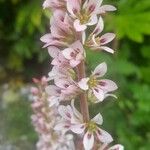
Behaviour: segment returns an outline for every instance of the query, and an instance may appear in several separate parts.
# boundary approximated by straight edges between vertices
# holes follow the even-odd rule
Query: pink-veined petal
[[[71,58],[72,60],[71,52],[74,50],[71,48],[67,48],[63,50],[62,53],[66,59],[70,60]]]
[[[116,11],[117,10],[116,7],[115,7],[111,5],[104,5],[100,7],[98,13],[101,14],[106,13],[108,11]]]
[[[80,21],[81,20],[76,19],[74,22],[74,28],[77,30],[75,31],[81,32],[79,31],[83,31],[88,27],[84,24],[81,24]]]
[[[107,132],[106,131],[99,128],[98,127],[97,133],[96,131],[97,136],[100,141],[100,142],[105,143],[111,143],[113,140],[112,136]]]
[[[116,35],[113,33],[107,33],[105,34],[100,37],[100,44],[103,45],[104,45],[110,42],[114,39]]]
[[[93,121],[97,124],[102,125],[103,121],[103,118],[101,114],[99,113],[91,120]]]
[[[61,105],[58,107],[58,111],[61,116],[65,119],[67,120],[71,120],[73,114],[71,106],[67,105],[69,106],[65,106]]]
[[[85,78],[81,79],[78,83],[78,86],[83,90],[88,90],[89,89],[89,85],[88,84],[89,78]]]
[[[117,144],[113,146],[108,149],[109,150],[124,150],[124,146],[120,144]]]
[[[97,0],[99,1],[93,0],[89,0],[88,3],[85,4],[88,5],[83,7],[86,7],[88,13],[89,12],[90,14],[94,14],[97,13],[97,12],[99,9],[101,5],[103,0]]]
[[[84,132],[85,128],[85,124],[75,124],[77,125],[72,125],[70,129],[71,129],[71,131],[77,134],[82,134]]]
[[[70,129],[70,125],[68,123],[68,126],[65,122],[61,122],[57,124],[54,128],[54,130],[59,131],[64,131],[65,130],[66,131]]]
[[[107,71],[107,64],[104,62],[102,63],[97,66],[92,74],[93,75],[97,77],[101,77],[105,75]]]
[[[70,14],[74,17],[76,16],[76,15],[80,10],[81,5],[81,1],[79,0],[67,0],[67,9]]]
[[[80,64],[81,61],[77,60],[70,60],[70,66],[73,68]]]
[[[99,84],[100,88],[107,92],[110,92],[116,90],[118,88],[116,84],[116,83],[111,80],[107,79],[101,79],[103,80],[99,80],[98,86]]]
[[[85,150],[91,150],[93,148],[94,142],[94,137],[93,133],[91,133],[87,131],[84,136],[83,141],[83,143]]]
[[[114,52],[114,50],[106,46],[101,46],[99,47],[100,49],[113,54]]]
[[[105,97],[105,95],[104,91],[98,88],[94,88],[93,91],[93,93],[95,96],[99,101],[103,101]]]

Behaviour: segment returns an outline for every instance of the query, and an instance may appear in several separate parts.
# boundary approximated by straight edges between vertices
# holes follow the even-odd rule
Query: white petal
[[[70,60],[71,58],[72,60],[71,53],[73,50],[72,48],[71,48],[67,48],[63,50],[62,53],[66,59]]]
[[[93,93],[95,96],[99,101],[103,101],[105,97],[105,94],[103,90],[96,88],[98,89],[93,89]]]
[[[110,42],[114,39],[116,35],[113,33],[107,33],[105,34],[100,37],[100,41],[101,45],[104,45]]]
[[[88,23],[86,24],[90,26],[91,26],[96,24],[98,20],[97,15],[92,15]]]
[[[97,66],[92,74],[93,75],[97,77],[101,77],[104,76],[107,71],[107,64],[104,62],[102,63]]]
[[[113,146],[108,149],[109,150],[124,150],[124,146],[119,144],[117,144]]]
[[[100,113],[98,114],[91,120],[100,125],[102,125],[103,122],[103,118],[101,114]]]
[[[40,38],[41,41],[45,43],[46,43],[50,42],[52,37],[51,34],[46,34]]]
[[[99,17],[99,20],[93,32],[92,33],[92,34],[96,34],[94,35],[96,36],[103,31],[104,27],[104,23],[102,17]]]
[[[99,14],[106,13],[108,11],[113,11],[117,10],[116,7],[115,7],[111,5],[104,5],[100,7],[98,12]]]
[[[99,128],[98,129],[97,133],[96,131],[97,136],[100,141],[100,142],[105,143],[111,143],[113,140],[112,136],[107,132],[106,131]]]
[[[78,83],[79,87],[83,90],[85,90],[85,91],[89,89],[88,83],[89,79],[90,78],[85,78],[81,79]]]
[[[86,134],[85,134],[83,139],[83,143],[85,150],[91,150],[93,148],[94,142],[94,138],[93,133],[89,133],[87,130]]]
[[[80,134],[84,132],[85,128],[85,124],[75,124],[77,125],[72,125],[70,128],[71,131],[77,134]]]
[[[74,22],[74,29],[75,27],[76,31],[81,32],[79,31],[83,31],[88,27],[84,24],[82,24],[84,25],[80,24],[80,20],[76,19]]]
[[[98,48],[102,49],[105,50],[105,51],[113,54],[114,52],[114,50],[106,46],[102,46]]]
[[[60,53],[60,49],[56,48],[58,47],[51,46],[49,48],[48,46],[48,51],[51,57],[53,58],[58,57],[59,53]]]
[[[106,79],[100,80],[99,81],[98,86],[99,84],[100,88],[107,92],[110,92],[115,90],[119,87],[117,87],[116,83],[111,80]]]

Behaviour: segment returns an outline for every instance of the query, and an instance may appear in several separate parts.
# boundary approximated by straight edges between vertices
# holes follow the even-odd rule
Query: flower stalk
[[[115,82],[109,79],[103,79],[103,77],[107,71],[107,64],[104,62],[100,63],[91,73],[89,77],[86,76],[86,68],[85,64],[86,60],[86,51],[83,47],[88,47],[88,50],[97,51],[104,51],[113,54],[115,51],[106,45],[115,38],[115,33],[106,33],[102,35],[101,34],[104,28],[103,14],[107,12],[114,11],[117,9],[111,5],[102,5],[102,0],[45,0],[43,4],[43,8],[52,10],[52,16],[50,19],[50,32],[41,37],[41,41],[45,44],[43,47],[48,49],[48,52],[52,59],[51,65],[53,66],[47,77],[40,80],[35,79],[34,81],[40,85],[41,89],[36,88],[32,88],[33,100],[32,108],[34,113],[32,120],[34,126],[39,136],[39,141],[37,145],[37,150],[76,150],[80,149],[87,150],[124,150],[123,146],[118,144],[109,148],[109,144],[113,141],[113,137],[106,131],[102,129],[103,118],[100,112],[91,119],[89,108],[90,106],[88,102],[90,101],[95,104],[104,101],[109,96],[116,98],[116,96],[112,93],[118,88]],[[78,100],[80,104],[80,111],[74,106]],[[89,34],[89,30],[92,25],[95,29]],[[73,144],[81,142],[83,144]],[[75,136],[76,134],[80,136]]]
[[[84,92],[80,94],[80,109],[83,116],[83,120],[86,122],[88,122],[90,120],[89,115],[88,101],[87,97],[87,93],[85,92]],[[83,60],[77,67],[78,81],[82,80],[81,79],[86,77],[85,68],[85,63]]]

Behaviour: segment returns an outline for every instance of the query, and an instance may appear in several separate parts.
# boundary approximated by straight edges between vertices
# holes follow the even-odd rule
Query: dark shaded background
[[[112,44],[112,46],[116,51],[115,55],[104,53],[98,53],[96,54],[88,50],[87,53],[87,63],[89,71],[94,68],[99,62],[106,61],[108,64],[108,71],[107,78],[110,78],[117,82],[119,89],[117,92],[118,100],[111,98],[98,105],[91,105],[90,110],[93,116],[98,112],[101,112],[104,117],[104,123],[103,127],[112,134],[115,140],[115,143],[122,143],[126,148],[126,150],[150,150],[150,67],[150,0],[107,0],[103,3],[110,3],[115,5],[119,9],[114,13],[110,13],[105,16],[105,31],[113,32],[117,33],[117,38]],[[34,150],[37,138],[30,122],[30,116],[31,112],[30,105],[30,99],[29,88],[31,84],[31,80],[33,76],[39,77],[42,75],[47,75],[48,71],[50,71],[50,59],[46,50],[42,49],[42,44],[39,39],[43,34],[49,31],[49,11],[43,11],[41,6],[43,1],[37,0],[0,0],[0,150]]]

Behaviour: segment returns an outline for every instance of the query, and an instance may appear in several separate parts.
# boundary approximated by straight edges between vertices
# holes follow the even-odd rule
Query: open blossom
[[[102,2],[102,0],[97,0],[99,1],[93,0],[86,0],[84,4],[82,6],[82,1],[80,0],[67,0],[67,9],[68,11],[75,20],[74,22],[74,26],[77,32],[78,31],[84,31],[87,27],[88,26],[95,25],[97,23],[98,19],[97,20],[97,15],[99,15],[108,11],[113,11],[117,9],[113,6],[109,5],[105,5],[101,6]]]
[[[110,144],[113,140],[110,134],[105,131],[99,127],[98,126],[98,125],[102,125],[103,121],[103,119],[100,113],[97,115],[92,119],[88,122],[85,123],[83,120],[83,118],[79,111],[74,107],[74,105],[73,100],[71,106],[70,105],[64,106],[60,105],[58,110],[60,115],[62,116],[62,120],[55,126],[55,130],[62,130],[66,131],[70,130],[75,133],[83,135],[83,143],[85,150],[91,150],[94,145],[94,141],[95,139],[99,140],[100,143]]]
[[[100,64],[95,68],[95,69],[90,77],[81,79],[78,84],[80,88],[86,91],[86,90],[90,90],[90,92],[99,100],[95,101],[98,102],[103,101],[105,97],[110,96],[111,96],[113,95],[108,93],[111,92],[117,89],[117,85],[112,81],[107,79],[98,79],[103,76],[104,76],[107,71],[107,66],[105,62],[104,62]]]
[[[104,25],[102,18],[100,17],[96,27],[95,28],[86,41],[86,36],[87,35],[83,34],[83,43],[88,47],[89,47],[94,50],[102,50],[106,51],[110,53],[114,53],[114,50],[107,46],[105,45],[112,41],[115,37],[115,34],[113,33],[105,33],[105,34],[101,36],[97,36],[103,31]]]
[[[84,58],[84,49],[80,41],[78,41],[74,42],[71,46],[70,44],[69,48],[64,49],[62,52],[65,58],[69,60],[70,64],[70,66],[74,68],[75,67],[80,63],[81,63],[81,62]]]
[[[50,29],[51,33],[45,34],[45,35],[41,37],[41,41],[45,43],[44,46],[44,47],[53,46],[59,46],[63,47],[67,46],[75,41],[80,39],[80,37],[81,33],[77,33],[74,28],[72,24],[73,24],[73,20],[70,18],[66,12],[60,10],[56,10],[58,11],[55,11],[51,19],[51,23],[50,21],[51,26]]]

